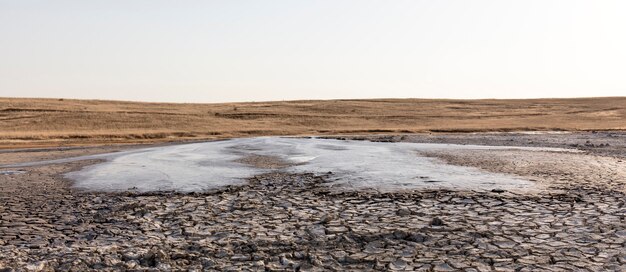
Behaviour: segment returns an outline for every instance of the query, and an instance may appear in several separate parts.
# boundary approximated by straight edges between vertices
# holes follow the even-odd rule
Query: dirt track
[[[110,194],[81,192],[71,189],[71,184],[56,175],[88,163],[84,162],[29,168],[26,173],[0,176],[0,268],[30,269],[93,270],[156,269],[239,270],[246,268],[257,270],[353,270],[494,271],[626,271],[626,196],[624,192],[626,143],[624,134],[589,134],[537,135],[486,134],[463,137],[452,135],[425,135],[368,137],[384,141],[457,142],[564,147],[580,143],[589,154],[552,153],[548,156],[528,152],[488,151],[477,153],[427,153],[454,163],[525,176],[549,186],[550,190],[535,194],[513,194],[508,192],[434,191],[419,190],[384,194],[370,191],[350,192],[328,188],[325,177],[306,174],[288,174],[277,172],[252,178],[249,185],[202,193]],[[3,158],[3,163],[45,156],[36,152],[17,152]]]

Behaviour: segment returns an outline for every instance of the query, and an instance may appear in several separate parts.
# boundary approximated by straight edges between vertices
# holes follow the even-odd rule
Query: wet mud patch
[[[235,162],[246,164],[260,169],[271,169],[276,170],[285,168],[296,165],[295,163],[284,160],[279,157],[275,156],[252,155],[248,155],[240,159],[235,160]]]

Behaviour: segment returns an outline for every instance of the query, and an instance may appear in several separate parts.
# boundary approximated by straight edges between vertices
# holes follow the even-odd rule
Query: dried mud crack
[[[626,267],[626,251],[625,196],[623,192],[569,188],[568,193],[543,193],[536,195],[522,195],[505,192],[417,191],[390,193],[364,192],[347,192],[329,188],[324,176],[275,172],[251,178],[250,184],[203,193],[183,194],[176,193],[124,194],[85,193],[69,189],[67,182],[57,178],[45,177],[45,173],[65,171],[81,163],[40,167],[27,173],[2,177],[3,189],[0,193],[0,264],[1,271],[42,270],[206,270],[229,271],[253,270],[288,271],[343,270],[494,271],[624,271]],[[38,180],[35,189],[23,183],[23,179]]]

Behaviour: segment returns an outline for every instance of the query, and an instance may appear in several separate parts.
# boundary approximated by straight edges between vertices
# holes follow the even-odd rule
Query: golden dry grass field
[[[582,130],[626,130],[626,97],[609,97],[603,98],[504,100],[453,100],[397,99],[299,101],[205,104],[149,103],[89,100],[0,98],[0,148],[43,146],[158,142],[270,135],[312,135],[386,133],[453,132],[553,130],[577,131]]]

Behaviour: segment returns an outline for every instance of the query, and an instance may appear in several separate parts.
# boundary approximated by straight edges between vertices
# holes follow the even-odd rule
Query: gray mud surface
[[[504,191],[485,192],[437,190],[416,190],[388,193],[369,191],[348,192],[327,187],[328,177],[309,174],[290,174],[279,171],[284,163],[268,158],[246,158],[246,163],[266,165],[276,171],[251,178],[248,184],[199,193],[96,193],[73,190],[69,181],[60,178],[60,174],[93,163],[88,161],[26,168],[27,172],[14,175],[0,175],[0,271],[100,270],[169,271],[175,270],[218,271],[261,270],[278,271],[412,270],[423,271],[626,271],[626,205],[624,164],[626,140],[625,134],[605,133],[586,134],[552,135],[473,134],[469,135],[434,135],[378,136],[369,138],[375,140],[481,144],[563,147],[573,144],[610,144],[602,147],[583,147],[589,154],[555,153],[548,157],[533,153],[513,155],[505,151],[437,153],[426,154],[454,164],[474,166],[496,172],[511,173],[531,178],[547,185],[551,189],[532,194],[520,194]],[[15,160],[26,161],[31,152],[15,155]]]
[[[564,148],[573,148],[586,151],[593,154],[626,158],[626,132],[616,131],[601,131],[597,132],[556,132],[546,133],[538,132],[516,133],[482,133],[450,134],[421,134],[369,136],[352,136],[326,137],[336,139],[348,139],[367,140],[387,142],[407,142],[430,143],[467,144],[475,145],[508,146],[543,147]]]

